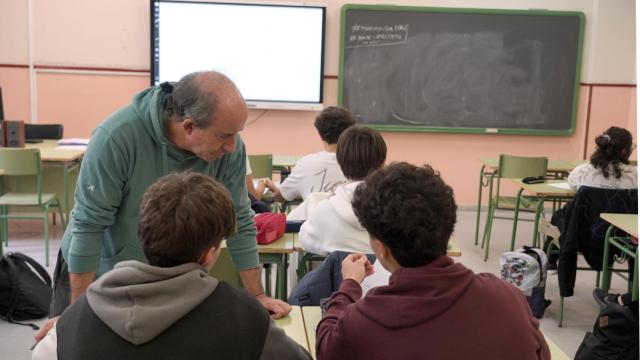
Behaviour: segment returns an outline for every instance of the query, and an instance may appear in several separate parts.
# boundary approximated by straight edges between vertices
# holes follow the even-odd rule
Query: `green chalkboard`
[[[373,126],[381,130],[520,134],[541,135],[569,135],[574,132],[579,85],[579,79],[585,18],[583,13],[536,10],[505,10],[440,8],[347,4],[342,7],[340,49],[339,103],[355,113],[360,123]]]

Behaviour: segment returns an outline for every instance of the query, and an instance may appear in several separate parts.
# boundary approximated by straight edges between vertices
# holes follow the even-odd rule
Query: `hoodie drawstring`
[[[167,147],[166,143],[163,142],[161,145],[162,147],[162,174],[163,176],[168,174],[168,158]]]

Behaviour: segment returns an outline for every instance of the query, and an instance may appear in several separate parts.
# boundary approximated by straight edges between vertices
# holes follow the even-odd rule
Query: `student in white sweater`
[[[635,148],[631,134],[627,129],[616,127],[611,127],[603,133],[597,136],[595,140],[597,146],[590,158],[590,162],[578,166],[571,171],[567,180],[569,185],[576,190],[583,186],[605,189],[637,189],[637,166],[629,164],[629,158]],[[566,225],[567,214],[568,210],[566,206],[559,210],[553,215],[550,224],[543,220],[540,227],[543,233],[553,237],[559,237]],[[549,258],[548,269],[553,270],[557,269],[557,254],[552,254]]]
[[[291,173],[282,183],[278,184],[271,181],[266,181],[266,186],[273,192],[275,200],[279,202],[289,201],[300,198],[307,200],[309,194],[316,192],[333,192],[337,186],[347,182],[336,160],[336,144],[341,133],[346,129],[355,124],[355,116],[347,110],[342,108],[332,106],[323,110],[316,118],[314,124],[322,141],[324,151],[307,155],[298,160]]]
[[[369,173],[383,166],[387,151],[386,145],[380,133],[373,129],[361,126],[353,126],[343,132],[338,141],[336,155],[338,163],[348,181],[346,184],[337,187],[332,195],[318,203],[313,209],[309,209],[307,221],[302,225],[299,235],[302,247],[308,252],[321,255],[336,251],[341,251],[371,254],[368,233],[359,223],[353,211],[351,203],[354,190]]]
[[[588,186],[597,188],[612,189],[633,189],[637,188],[637,166],[629,164],[629,158],[635,148],[631,133],[623,128],[615,127],[611,127],[602,134],[596,137],[595,141],[597,146],[596,151],[591,155],[590,162],[576,167],[568,176],[568,184],[575,189],[581,186]]]

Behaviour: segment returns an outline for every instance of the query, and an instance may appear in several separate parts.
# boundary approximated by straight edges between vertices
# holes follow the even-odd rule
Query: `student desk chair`
[[[258,245],[258,250],[259,260],[261,264],[275,264],[277,269],[276,288],[276,297],[286,302],[287,292],[287,271],[289,260],[289,256],[293,251],[294,238],[298,234],[286,233],[279,240],[267,245]],[[216,263],[209,273],[211,275],[230,284],[241,287],[242,283],[239,275],[231,259],[225,239],[222,244],[221,253]],[[265,294],[271,297],[271,273],[270,268],[265,270]]]
[[[611,272],[608,262],[610,245],[622,251],[622,258],[633,258],[635,261],[633,271],[633,279],[630,290],[632,294],[633,301],[638,301],[638,245],[631,240],[629,236],[638,237],[638,214],[621,214],[603,213],[599,216],[611,224],[607,230],[605,237],[605,243],[603,255],[602,275],[600,288],[607,292],[610,286]],[[627,234],[627,236],[615,233],[616,228]]]
[[[482,164],[480,171],[478,192],[477,213],[476,218],[475,241],[475,245],[478,245],[479,233],[480,216],[482,205],[482,198],[483,188],[489,187],[489,181],[492,175],[499,165],[499,157],[483,157],[479,159]],[[579,165],[586,162],[586,160],[549,160],[547,167],[547,173],[548,175],[557,179],[565,179],[569,172]]]

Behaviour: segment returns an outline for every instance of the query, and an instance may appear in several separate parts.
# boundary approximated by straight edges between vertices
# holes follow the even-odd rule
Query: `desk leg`
[[[263,268],[265,272],[265,294],[267,297],[271,297],[271,264],[269,263],[267,264],[263,264]]]
[[[544,206],[545,198],[543,197],[539,198],[534,221],[533,237],[532,242],[532,246],[534,247],[538,246],[538,240],[539,234],[538,229],[540,217],[542,213],[544,210]]]
[[[483,186],[484,171],[486,166],[484,164],[481,168],[480,172],[479,181],[478,193],[477,214],[476,220],[475,237],[475,243],[476,247],[478,245],[479,231],[479,225],[481,209],[482,196],[482,192],[484,185]]]
[[[610,225],[607,230],[605,235],[604,244],[603,254],[602,273],[602,277],[600,285],[600,288],[605,291],[608,292],[610,285],[610,279],[611,279],[608,261],[609,255],[609,251],[610,245],[609,240],[613,232],[615,227],[612,225]]]
[[[69,221],[68,197],[68,193],[69,179],[68,172],[69,169],[66,163],[64,163],[63,167],[63,179],[64,179],[63,183],[64,189],[63,194],[64,198],[63,201],[65,212],[64,216],[66,217],[66,223],[70,222]],[[63,223],[64,225],[65,223],[65,219],[62,219]]]
[[[638,283],[639,264],[638,263],[640,259],[638,256],[638,247],[636,247],[636,257],[634,263],[634,276],[632,284],[632,301],[638,301],[639,293],[638,295],[639,290]]]
[[[286,301],[287,293],[287,284],[288,278],[287,280],[288,264],[288,254],[282,254],[280,261],[277,265],[278,269],[276,289],[276,297],[281,300]]]
[[[261,253],[259,255],[260,261],[265,267],[265,294],[270,297],[272,296],[271,287],[271,270],[265,266],[269,265],[275,264],[277,269],[276,280],[276,287],[274,295],[275,297],[286,301],[287,289],[287,278],[288,258],[288,254],[270,253]]]
[[[514,215],[511,240],[510,251],[514,251],[515,241],[517,229],[517,225],[519,214],[519,209],[521,200],[521,196],[524,189],[520,188],[517,194],[515,206],[514,211]]]

